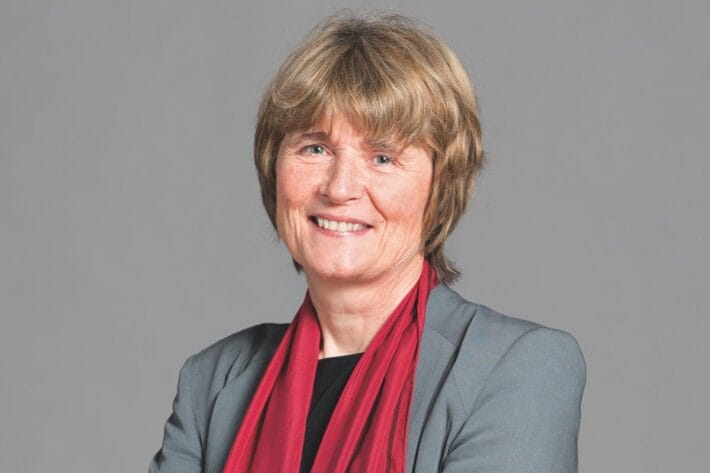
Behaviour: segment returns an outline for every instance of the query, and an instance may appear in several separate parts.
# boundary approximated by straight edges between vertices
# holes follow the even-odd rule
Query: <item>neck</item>
[[[322,343],[320,348],[319,359],[363,352],[396,307],[417,282],[421,273],[423,257],[418,257],[404,268],[399,268],[376,280],[364,282],[353,282],[319,278],[306,275],[310,297],[317,314],[322,334]]]

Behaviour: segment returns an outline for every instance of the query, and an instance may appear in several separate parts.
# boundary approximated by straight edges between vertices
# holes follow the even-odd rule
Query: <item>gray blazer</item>
[[[407,473],[572,473],[577,471],[577,440],[580,422],[580,407],[586,379],[585,361],[576,341],[570,334],[498,313],[488,307],[467,301],[445,285],[440,284],[432,291],[427,305],[426,324],[422,337],[408,432]],[[163,445],[149,465],[150,473],[220,473],[240,423],[258,383],[288,324],[260,324],[231,335],[189,358],[181,370],[172,414],[165,425]]]

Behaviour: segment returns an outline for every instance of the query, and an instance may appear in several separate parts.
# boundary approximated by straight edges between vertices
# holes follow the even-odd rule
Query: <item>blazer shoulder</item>
[[[531,321],[503,314],[489,307],[474,303],[477,307],[477,315],[476,328],[468,342],[479,347],[485,343],[488,354],[493,354],[497,365],[506,357],[519,356],[523,358],[538,356],[548,359],[561,359],[576,360],[579,373],[584,376],[586,372],[586,364],[579,343],[575,337],[568,332]]]
[[[248,327],[223,338],[215,342],[192,356],[191,361],[194,372],[199,373],[203,376],[209,375],[211,381],[221,380],[222,385],[226,384],[229,380],[236,376],[253,361],[271,357],[282,338],[289,324],[285,323],[263,323]]]
[[[435,325],[434,329],[449,341],[453,346],[455,357],[452,369],[466,411],[470,412],[483,386],[499,365],[513,361],[537,359],[540,363],[553,365],[567,364],[567,373],[573,373],[573,377],[583,384],[586,377],[586,364],[578,342],[570,333],[543,325],[532,321],[504,314],[483,304],[467,300],[445,285],[434,294],[436,298],[433,302],[435,317],[431,323]],[[550,370],[556,371],[554,366]]]
[[[503,314],[485,305],[467,300],[445,284],[440,284],[432,292],[428,303],[426,325],[449,341],[454,349],[459,349],[463,345],[485,343],[485,348],[492,353],[499,349],[503,350],[519,336],[528,331],[540,327],[537,323]]]

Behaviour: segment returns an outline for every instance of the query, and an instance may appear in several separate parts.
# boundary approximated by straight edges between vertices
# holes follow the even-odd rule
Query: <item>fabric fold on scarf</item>
[[[370,343],[355,367],[337,403],[322,439],[311,469],[312,473],[405,473],[408,421],[428,297],[437,281],[434,270],[425,259],[419,280],[388,318]],[[315,309],[307,292],[303,303],[281,340],[257,388],[241,424],[223,469],[223,473],[299,473],[306,426],[320,349],[321,333]]]

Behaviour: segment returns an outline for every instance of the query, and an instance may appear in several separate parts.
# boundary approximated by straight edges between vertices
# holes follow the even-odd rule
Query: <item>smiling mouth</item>
[[[366,224],[343,221],[330,220],[320,217],[314,217],[310,217],[310,220],[322,229],[341,233],[358,232],[372,227]]]

